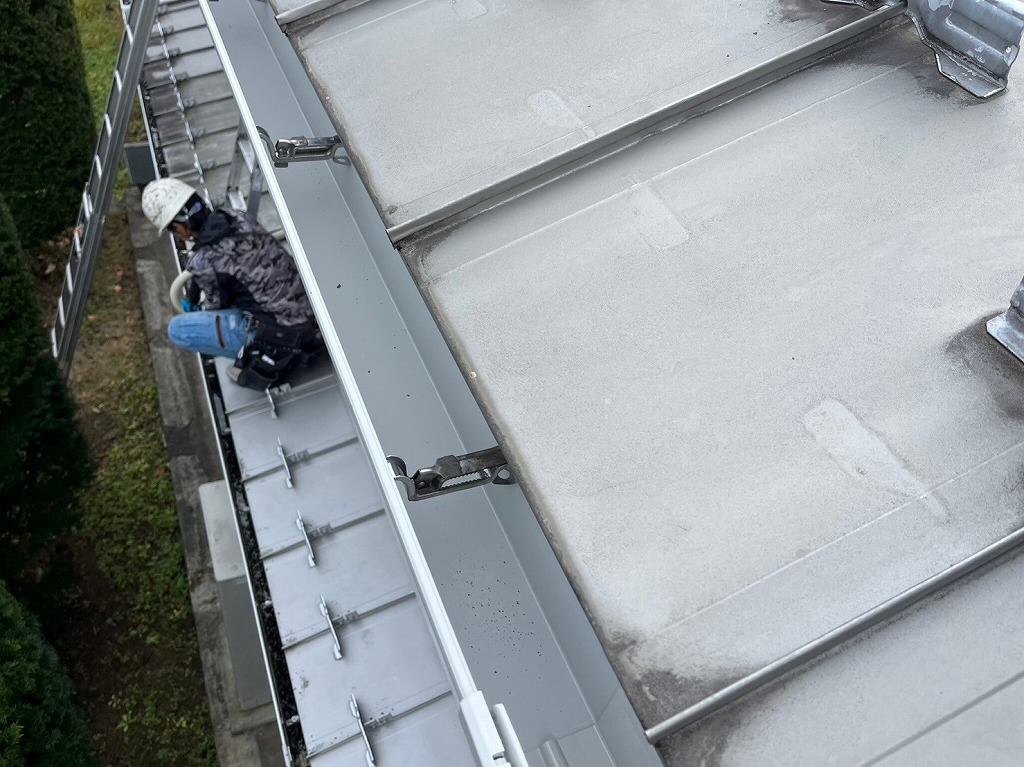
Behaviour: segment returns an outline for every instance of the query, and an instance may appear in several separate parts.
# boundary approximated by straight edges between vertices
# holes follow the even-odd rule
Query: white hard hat
[[[161,178],[149,183],[144,189],[141,201],[143,212],[153,225],[162,230],[166,228],[181,211],[191,196],[197,193],[195,189],[186,183],[176,178]]]

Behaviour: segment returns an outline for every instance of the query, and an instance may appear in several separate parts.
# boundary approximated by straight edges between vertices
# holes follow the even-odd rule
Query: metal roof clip
[[[988,333],[1017,358],[1024,363],[1024,281],[1022,281],[1011,298],[1010,305],[1007,311],[989,320],[986,325]]]
[[[311,569],[316,566],[315,555],[311,542],[309,533],[299,510],[296,510],[296,526],[301,534],[307,550],[307,559],[308,565]]]
[[[365,759],[368,767],[374,767],[376,761],[363,719],[357,702],[354,694],[351,694],[350,701],[350,712],[357,721],[360,735],[361,735],[365,748]]]
[[[343,657],[340,640],[337,631],[335,627],[334,620],[330,613],[329,609],[323,596],[320,595],[319,607],[322,615],[326,621],[329,631],[333,639],[333,655],[336,660],[341,660]]]
[[[905,6],[905,12],[913,21],[923,41],[934,50],[939,72],[979,98],[987,98],[1005,89],[1009,72],[1019,52],[1024,26],[1024,4],[1018,0],[839,0],[824,0],[832,3],[856,5],[873,11],[883,6]]]
[[[438,458],[433,466],[421,469],[410,477],[405,461],[397,456],[386,456],[396,481],[404,486],[409,501],[418,501],[457,491],[489,484],[510,485],[515,481],[507,465],[507,460],[499,447],[487,449],[459,456],[449,455]]]
[[[265,145],[276,167],[286,167],[293,162],[329,160],[339,165],[351,165],[350,158],[338,152],[344,152],[344,147],[339,136],[310,138],[298,136],[287,139],[278,139],[275,143],[264,128],[257,126],[257,133]]]

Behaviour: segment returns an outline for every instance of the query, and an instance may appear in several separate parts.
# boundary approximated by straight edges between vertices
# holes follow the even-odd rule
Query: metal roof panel
[[[1000,310],[1020,276],[1018,212],[1024,204],[1019,173],[1024,112],[1020,88],[982,105],[941,78],[910,27],[905,24],[825,62],[461,224],[405,243],[404,254],[517,471],[646,726],[819,632],[824,618],[842,621],[1019,526],[1020,415],[1024,410],[1020,365],[984,335],[984,320]]]
[[[863,11],[806,0],[759,0],[742,4],[680,3],[669,0],[630,2],[461,0],[373,0],[291,31],[292,39],[352,157],[357,161],[387,225],[392,226],[429,212],[457,198],[567,150],[863,16]]]

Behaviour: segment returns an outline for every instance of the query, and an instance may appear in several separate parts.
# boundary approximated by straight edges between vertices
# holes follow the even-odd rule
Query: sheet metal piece
[[[300,407],[299,402],[319,401],[320,392],[298,397],[291,402],[290,413],[278,419],[272,419],[266,406],[254,413],[239,413],[232,418],[231,427],[238,446],[238,458],[245,480],[264,473],[282,471],[285,459],[292,466],[299,461],[353,442],[356,438],[354,426],[335,388],[332,397],[323,399],[324,412],[317,412],[307,407]],[[282,436],[288,434],[303,435],[299,440]]]
[[[286,488],[280,478],[285,469],[252,470],[245,485],[280,642],[295,693],[309,763],[317,767],[350,764],[353,741],[363,737],[388,737],[390,751],[405,754],[427,751],[413,713],[425,707],[449,724],[440,726],[447,751],[444,764],[472,765],[465,737],[456,738],[458,719],[449,681],[424,620],[414,584],[358,441],[351,438],[351,421],[334,380],[325,381],[322,368],[307,373],[308,379],[294,382],[272,409],[261,393],[232,387],[225,374],[230,360],[222,360],[218,366],[230,411],[231,430],[242,468],[267,460],[266,440],[272,435],[309,458],[300,463],[294,484]],[[347,694],[365,701],[365,719],[353,730],[340,714]],[[281,505],[306,509],[289,517]],[[315,567],[311,567],[312,539],[317,539]],[[324,669],[324,658],[338,667],[337,673]]]
[[[1005,89],[1010,70],[1019,52],[1024,25],[1024,4],[1016,0],[873,0],[823,0],[828,3],[855,5],[874,11],[886,5],[906,7],[906,12],[913,20],[923,41],[934,50],[939,71],[978,98],[988,98]]]
[[[349,695],[355,694],[362,702],[366,718],[394,716],[424,702],[451,695],[451,689],[416,601],[408,601],[358,622],[337,628],[340,642],[345,649],[345,657],[339,661],[333,661],[333,637],[326,631],[315,638],[287,650],[288,662],[310,754],[316,754],[358,735],[345,711]],[[453,764],[472,765],[472,759],[453,760]]]
[[[282,641],[286,646],[297,643],[323,631],[323,622],[315,601],[318,594],[325,596],[335,618],[353,613],[363,615],[405,598],[415,590],[385,515],[377,515],[325,538],[318,545],[319,562],[316,568],[306,568],[304,552],[300,547],[264,558],[264,567],[271,582],[281,579],[295,595],[295,599],[275,600],[274,610],[281,628]]]
[[[999,342],[1020,361],[1024,362],[1024,280],[1013,293],[1010,302],[1010,306],[1007,311],[989,320],[986,325],[988,333]]]

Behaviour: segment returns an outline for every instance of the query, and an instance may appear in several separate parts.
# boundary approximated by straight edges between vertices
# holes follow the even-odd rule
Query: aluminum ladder
[[[52,352],[65,378],[69,373],[100,248],[103,229],[109,207],[135,96],[136,87],[140,80],[150,36],[160,5],[159,0],[122,1],[121,8],[125,24],[111,86],[89,177],[82,195],[82,201],[72,239],[70,252],[51,336]]]

